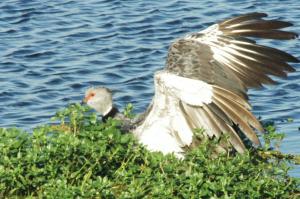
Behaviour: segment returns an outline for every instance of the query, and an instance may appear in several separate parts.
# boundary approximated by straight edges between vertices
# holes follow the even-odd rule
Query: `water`
[[[70,1],[50,0],[19,1],[3,0],[0,4],[0,126],[5,127],[14,126],[29,129],[39,124],[46,123],[55,112],[72,102],[80,101],[84,94],[85,89],[91,86],[108,86],[113,90],[117,105],[121,107],[130,102],[134,103],[137,113],[145,110],[153,95],[153,72],[163,68],[168,48],[171,41],[188,33],[197,31],[213,23],[237,14],[257,11],[266,12],[271,16],[290,21],[296,25],[289,29],[300,33],[300,2],[292,0],[284,1],[247,1],[237,0],[233,1],[217,0],[202,2],[196,1],[186,1],[100,0]],[[285,132],[287,136],[282,146],[282,151],[300,155],[300,92],[300,64],[294,64],[298,71],[290,75],[287,79],[279,80],[278,86],[268,86],[261,90],[250,90],[250,97],[254,112],[264,120],[272,119],[276,121],[279,131]],[[263,42],[287,51],[300,58],[300,44],[299,40],[280,42]],[[300,178],[300,167],[296,167],[291,174]],[[286,118],[294,118],[294,122],[289,123]]]

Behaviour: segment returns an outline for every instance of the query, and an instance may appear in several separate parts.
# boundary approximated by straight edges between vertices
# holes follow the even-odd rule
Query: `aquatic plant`
[[[58,112],[54,118],[58,123],[51,125],[46,125],[35,128],[32,133],[25,132],[19,129],[0,129],[0,198],[20,197],[55,198],[160,198],[300,198],[300,183],[299,179],[289,176],[288,172],[292,164],[297,161],[295,156],[285,155],[277,151],[269,150],[275,140],[282,140],[282,135],[276,133],[274,125],[268,125],[264,139],[266,143],[265,147],[258,150],[251,150],[245,154],[221,154],[216,156],[213,149],[218,140],[204,142],[200,147],[189,152],[184,160],[178,160],[172,155],[163,156],[159,153],[151,153],[138,144],[131,134],[123,133],[119,130],[120,121],[110,119],[105,123],[98,121],[96,115],[86,107],[78,104],[72,104],[67,108]],[[131,116],[132,107],[126,108],[127,114]]]

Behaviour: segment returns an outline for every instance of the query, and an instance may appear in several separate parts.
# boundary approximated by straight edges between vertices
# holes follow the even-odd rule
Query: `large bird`
[[[288,22],[277,20],[268,20],[262,19],[268,15],[264,13],[249,13],[232,18],[213,25],[202,31],[190,34],[173,42],[169,48],[165,69],[155,73],[154,78],[155,94],[147,110],[136,120],[127,122],[136,138],[151,151],[160,151],[165,154],[172,153],[181,158],[186,149],[201,143],[201,139],[219,138],[223,133],[227,136],[230,144],[237,152],[242,153],[246,150],[245,143],[250,141],[254,145],[261,145],[255,131],[263,132],[264,130],[261,124],[250,111],[252,106],[248,103],[247,88],[260,87],[264,84],[274,84],[275,82],[269,75],[281,77],[286,77],[288,72],[296,71],[287,62],[299,62],[297,58],[287,53],[277,49],[257,44],[252,38],[287,40],[297,38],[296,33],[280,30],[293,25]],[[103,115],[104,120],[109,117],[124,118],[113,105],[112,95],[109,89],[100,87],[87,89],[84,101],[90,106]],[[195,129],[205,129],[203,137],[195,136]],[[221,148],[225,149],[229,147],[222,144]]]

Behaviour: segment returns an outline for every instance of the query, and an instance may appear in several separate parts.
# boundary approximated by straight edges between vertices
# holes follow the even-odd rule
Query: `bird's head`
[[[89,106],[94,109],[102,115],[104,116],[109,113],[112,109],[113,108],[112,93],[110,90],[104,87],[98,87],[94,88],[90,88],[86,91],[84,100],[82,101],[84,102]]]

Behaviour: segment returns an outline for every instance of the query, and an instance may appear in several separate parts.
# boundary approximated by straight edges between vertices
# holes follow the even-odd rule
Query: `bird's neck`
[[[117,108],[113,106],[109,112],[105,115],[103,115],[102,120],[104,122],[106,122],[109,117],[114,118],[119,112]]]

